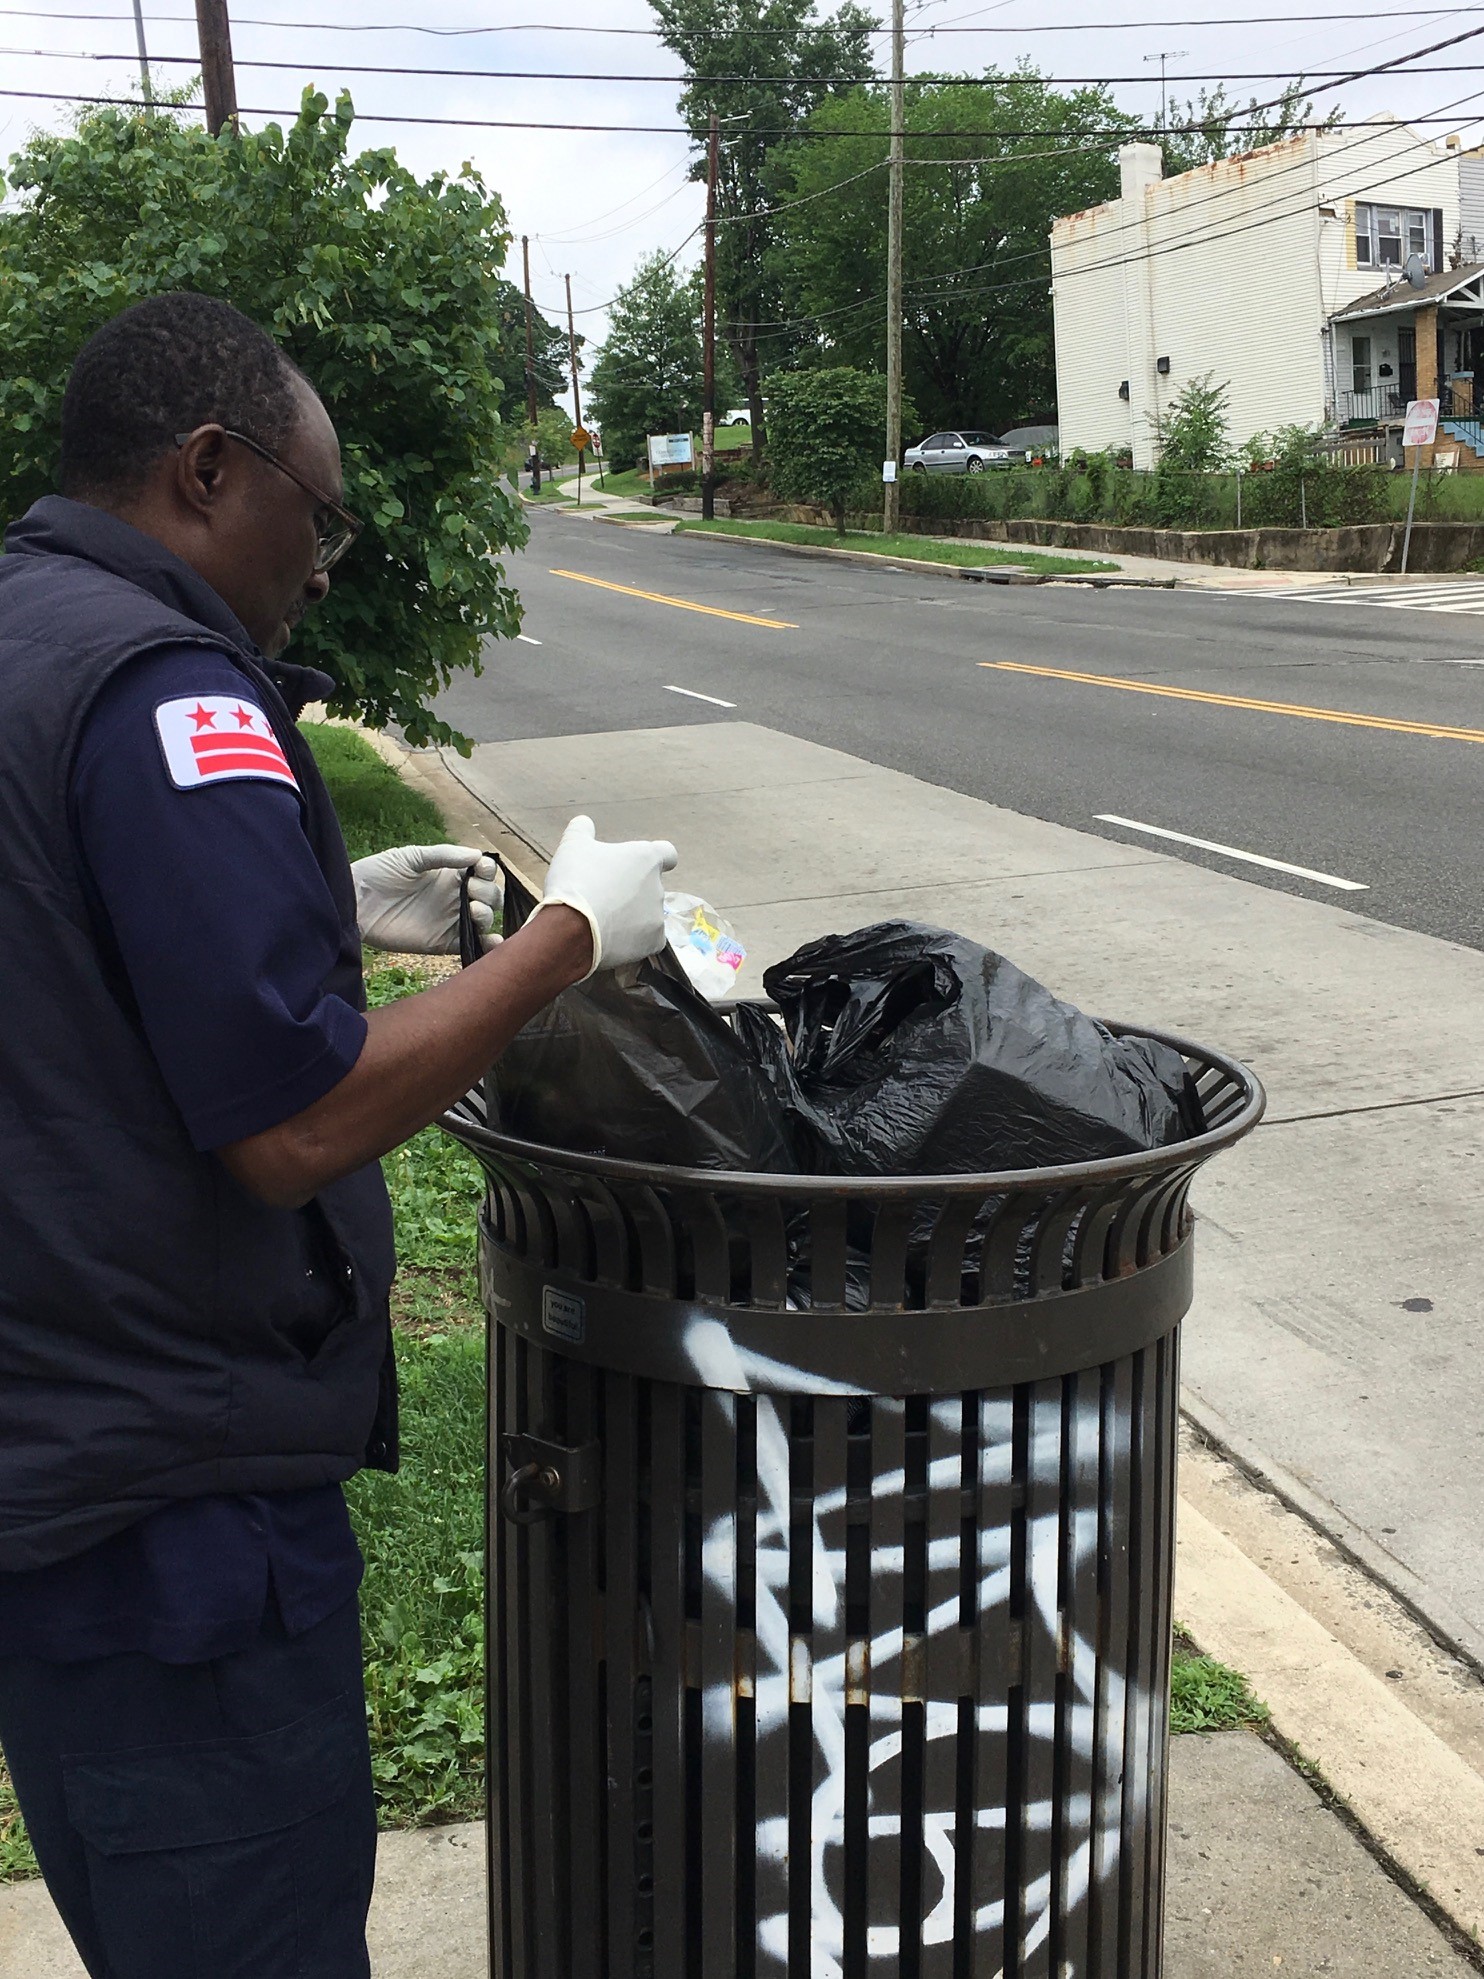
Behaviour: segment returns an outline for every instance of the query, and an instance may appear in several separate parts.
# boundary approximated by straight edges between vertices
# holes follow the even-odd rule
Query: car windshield
[[[992,433],[980,431],[964,431],[959,435],[967,445],[1000,445],[998,438]]]

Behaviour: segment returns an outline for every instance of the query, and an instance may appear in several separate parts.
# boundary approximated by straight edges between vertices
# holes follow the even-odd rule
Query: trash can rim
[[[1116,1036],[1141,1036],[1171,1047],[1206,1070],[1222,1071],[1245,1092],[1244,1103],[1232,1118],[1198,1136],[1157,1149],[1058,1166],[967,1175],[844,1176],[688,1168],[581,1153],[507,1136],[471,1115],[462,1099],[441,1116],[440,1123],[455,1139],[514,1159],[625,1182],[741,1194],[785,1195],[801,1199],[837,1196],[885,1198],[1037,1192],[1117,1181],[1201,1163],[1249,1134],[1261,1121],[1266,1105],[1265,1089],[1253,1070],[1227,1054],[1151,1026],[1100,1020]]]

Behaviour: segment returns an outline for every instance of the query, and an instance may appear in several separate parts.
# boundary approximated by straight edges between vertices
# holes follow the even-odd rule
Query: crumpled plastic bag
[[[812,942],[764,973],[764,986],[781,1013],[790,1051],[767,1055],[770,1073],[791,1117],[800,1165],[806,1172],[841,1174],[982,1173],[1060,1165],[1158,1148],[1203,1131],[1201,1104],[1184,1061],[1174,1050],[1145,1037],[1115,1037],[1105,1026],[1059,999],[1006,958],[958,934],[915,923],[889,922]]]
[[[791,1172],[795,1166],[781,1100],[749,1047],[689,980],[678,959],[667,949],[648,961],[599,974],[565,992],[523,1027],[497,1060],[485,1082],[492,1122],[517,1138],[573,1151],[671,1166],[725,1170]],[[505,932],[511,935],[524,922],[535,901],[507,876]]]
[[[893,922],[815,941],[764,974],[765,988],[781,1013],[782,1025],[754,1006],[739,1006],[734,1017],[783,1102],[800,1171],[834,1175],[983,1174],[1039,1168],[1150,1150],[1200,1133],[1204,1124],[1199,1097],[1181,1055],[1149,1038],[1119,1036],[1057,997],[1002,956],[957,934],[918,924]],[[987,1197],[963,1243],[962,1302],[1028,1294],[1032,1239],[1041,1204],[1030,1198],[1010,1285],[982,1285],[983,1234],[1006,1198]],[[869,1306],[872,1213],[864,1203],[847,1211],[845,1301],[851,1311]],[[923,1197],[909,1222],[904,1291],[910,1304],[922,1301],[940,1198]],[[801,1309],[813,1300],[808,1258],[797,1248],[789,1275],[790,1300]],[[1076,1225],[1067,1232],[1064,1263],[1070,1266]],[[790,1228],[791,1250],[804,1235],[796,1225]]]
[[[664,895],[664,913],[667,942],[691,982],[711,1004],[731,996],[747,954],[730,923],[700,897],[671,890]]]

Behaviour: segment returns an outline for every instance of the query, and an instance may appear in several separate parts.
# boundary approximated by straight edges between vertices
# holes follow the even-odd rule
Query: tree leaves
[[[351,156],[352,100],[307,90],[295,123],[215,140],[182,115],[105,109],[84,116],[70,135],[38,134],[10,164],[11,207],[0,215],[0,510],[8,521],[53,488],[62,391],[72,359],[89,334],[118,309],[147,295],[188,288],[229,299],[269,330],[316,384],[341,434],[348,505],[368,521],[360,542],[335,572],[329,597],[305,621],[293,657],[326,668],[339,682],[334,711],[401,725],[412,743],[459,740],[427,704],[456,671],[478,667],[485,642],[517,631],[520,605],[497,557],[527,540],[526,522],[498,470],[510,444],[501,408],[524,401],[524,320],[490,305],[511,288],[500,274],[510,239],[503,206],[471,170],[418,182],[386,148]]]
[[[632,281],[619,291],[610,313],[610,330],[591,375],[590,394],[595,417],[600,421],[608,457],[623,469],[644,455],[647,433],[691,432],[701,416],[702,357],[693,286],[678,279],[669,258],[658,252],[641,261]]]

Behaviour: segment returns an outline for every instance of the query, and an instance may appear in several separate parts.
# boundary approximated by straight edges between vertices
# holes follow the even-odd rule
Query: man
[[[8,530],[0,589],[0,1737],[47,1884],[93,1979],[364,1979],[374,1828],[355,1600],[361,1566],[339,1486],[362,1465],[396,1468],[395,1391],[387,1297],[394,1267],[389,1208],[377,1161],[473,1084],[526,1020],[571,983],[661,946],[667,844],[603,845],[576,819],[556,852],[542,905],[520,933],[444,984],[367,1015],[357,928],[401,946],[446,946],[469,848],[407,849],[350,868],[328,796],[294,720],[331,683],[280,656],[359,526],[344,506],[336,433],[310,384],[261,330],[221,302],[180,294],[138,304],[102,327],[76,359],[63,406],[60,488]]]

